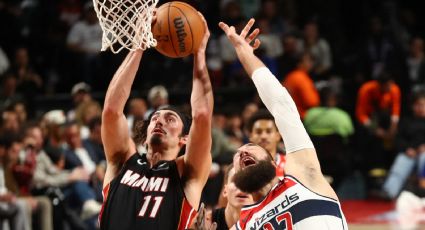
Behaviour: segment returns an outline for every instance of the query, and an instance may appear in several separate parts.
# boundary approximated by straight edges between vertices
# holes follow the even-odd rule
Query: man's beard
[[[235,184],[240,190],[244,192],[249,193],[257,192],[269,183],[276,175],[276,169],[270,161],[266,160],[261,160],[256,165],[250,166],[236,173],[233,180]]]
[[[152,135],[152,136],[150,140],[150,145],[153,146],[157,147],[161,145],[162,145],[163,142],[161,138],[161,135],[157,134],[156,134]]]

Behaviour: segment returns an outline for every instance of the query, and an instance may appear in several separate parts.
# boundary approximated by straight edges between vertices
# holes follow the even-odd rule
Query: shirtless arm
[[[251,77],[264,104],[274,117],[277,126],[284,140],[287,153],[287,161],[285,169],[286,173],[294,176],[312,190],[326,196],[337,198],[335,193],[322,175],[319,162],[313,145],[301,121],[294,102],[285,88],[279,82],[276,78],[255,55],[253,51],[259,46],[259,41],[255,41],[253,47],[249,44],[259,32],[255,30],[248,36],[247,35],[255,21],[252,18],[239,36],[234,27],[230,27],[224,23],[219,24],[235,48],[237,55],[248,75]]]
[[[105,187],[114,178],[119,171],[122,165],[130,156],[136,152],[136,147],[130,136],[126,119],[124,113],[124,107],[129,97],[132,85],[134,80],[143,54],[143,50],[129,52],[129,53],[116,72],[110,83],[106,94],[102,116],[101,134],[107,161],[107,168],[103,184]]]
[[[211,147],[212,143],[211,134],[211,128],[213,104],[213,98],[212,89],[206,64],[205,55],[206,48],[209,37],[209,31],[205,20],[203,18],[206,30],[204,37],[199,49],[194,54],[193,83],[191,97],[192,119],[192,124],[189,132],[185,155],[179,159],[183,163],[181,168],[180,173],[185,183],[184,188],[186,196],[190,204],[195,208],[199,207],[199,202],[202,190],[208,178],[212,161],[211,154]]]

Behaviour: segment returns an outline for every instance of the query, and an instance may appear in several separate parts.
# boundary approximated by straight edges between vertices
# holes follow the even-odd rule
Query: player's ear
[[[222,195],[225,199],[226,198],[228,197],[227,186],[228,185],[224,185],[222,193]]]
[[[179,141],[179,145],[182,146],[186,144],[188,140],[188,135],[183,135],[185,136],[181,136]]]

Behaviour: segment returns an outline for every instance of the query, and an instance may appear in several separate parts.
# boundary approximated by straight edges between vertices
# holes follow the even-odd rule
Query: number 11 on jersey
[[[155,217],[162,202],[163,198],[162,196],[155,196],[153,199],[154,204],[153,205],[152,209],[149,216],[151,218],[155,218]],[[138,215],[138,216],[143,217],[144,217],[151,202],[152,196],[148,195],[150,196],[145,196],[144,199],[141,209]]]

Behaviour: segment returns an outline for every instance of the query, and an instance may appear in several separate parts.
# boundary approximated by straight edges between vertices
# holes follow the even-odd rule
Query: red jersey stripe
[[[197,214],[197,211],[194,209],[192,207],[188,202],[185,198],[182,203],[182,205],[179,223],[177,230],[183,230],[188,229],[191,225],[194,219]]]
[[[107,197],[109,193],[110,184],[107,184],[103,189],[102,191],[103,201],[100,213],[99,214],[98,218],[99,226],[101,221],[101,220],[104,209],[106,204],[107,198]]]

